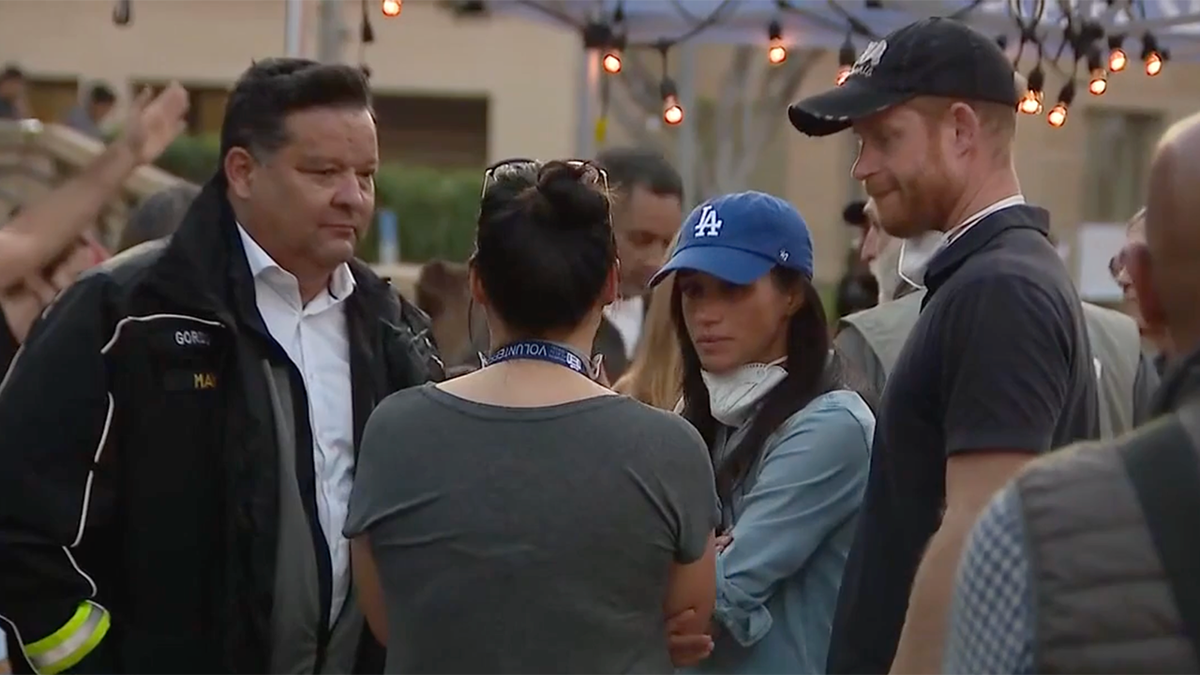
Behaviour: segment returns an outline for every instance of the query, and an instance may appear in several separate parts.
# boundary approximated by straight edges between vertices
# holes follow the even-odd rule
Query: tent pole
[[[591,159],[596,152],[595,141],[595,125],[597,120],[602,56],[600,50],[584,48],[582,53],[578,95],[576,142],[576,157],[583,159]]]

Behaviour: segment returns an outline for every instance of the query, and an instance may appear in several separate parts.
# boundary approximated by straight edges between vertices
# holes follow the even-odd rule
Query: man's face
[[[645,294],[650,278],[666,261],[670,246],[681,225],[683,217],[681,200],[676,196],[655,194],[643,186],[635,185],[614,211],[613,220],[621,269],[621,297],[632,297]]]
[[[854,124],[853,129],[859,141],[859,152],[852,171],[854,178],[863,182],[866,192],[874,202],[879,222],[883,231],[894,237],[909,238],[943,225],[950,216],[961,181],[961,171],[953,171],[946,161],[947,130],[941,122],[930,120],[909,105],[900,105],[884,111]]]
[[[24,80],[20,77],[8,77],[0,80],[0,98],[11,100],[18,98],[23,93],[24,85]]]
[[[1154,340],[1162,333],[1162,328],[1152,321],[1148,321],[1140,297],[1138,286],[1142,286],[1144,294],[1154,292],[1151,279],[1152,264],[1145,236],[1144,220],[1139,218],[1128,228],[1125,243],[1119,252],[1110,260],[1109,267],[1111,275],[1122,291],[1125,311],[1138,322],[1139,330],[1144,337]],[[1142,283],[1137,283],[1139,276]]]
[[[356,245],[369,226],[374,209],[374,175],[379,164],[376,127],[369,110],[358,108],[317,108],[290,114],[285,123],[288,143],[260,163],[255,162],[243,181],[231,181],[238,196],[245,200],[254,217],[268,229],[262,236],[270,241],[269,252],[279,259],[306,266],[311,270],[330,271],[353,257]]]

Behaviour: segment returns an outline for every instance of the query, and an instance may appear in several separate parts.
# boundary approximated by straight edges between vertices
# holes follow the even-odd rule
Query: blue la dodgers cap
[[[706,273],[733,284],[742,285],[753,283],[776,266],[797,270],[810,280],[813,275],[813,250],[810,231],[800,213],[789,203],[777,197],[760,192],[750,191],[721,196],[703,203],[693,210],[683,224],[679,240],[668,261],[651,279],[651,285],[655,285],[672,272],[680,270],[694,270]]]

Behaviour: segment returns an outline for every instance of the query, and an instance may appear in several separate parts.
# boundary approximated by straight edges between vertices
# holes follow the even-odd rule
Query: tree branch
[[[727,189],[741,189],[749,179],[758,165],[765,150],[778,134],[781,127],[778,120],[797,92],[805,77],[811,72],[819,57],[819,50],[805,50],[788,59],[795,60],[793,65],[786,65],[781,70],[781,75],[774,78],[775,87],[770,91],[764,91],[762,99],[757,102],[754,111],[754,122],[751,126],[751,141],[743,148],[732,177],[732,183]]]
[[[627,131],[636,145],[648,147],[660,148],[660,141],[646,127],[647,112],[637,102],[632,100],[628,95],[624,96],[613,95],[610,99],[608,109],[608,115]],[[629,87],[621,87],[627,91]]]

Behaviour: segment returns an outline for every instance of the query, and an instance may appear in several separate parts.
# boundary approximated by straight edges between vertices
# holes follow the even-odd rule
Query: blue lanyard
[[[486,359],[485,366],[513,360],[537,360],[553,363],[570,369],[578,373],[590,378],[591,374],[587,365],[583,359],[572,351],[556,343],[538,340],[524,340],[511,343],[499,349]]]

